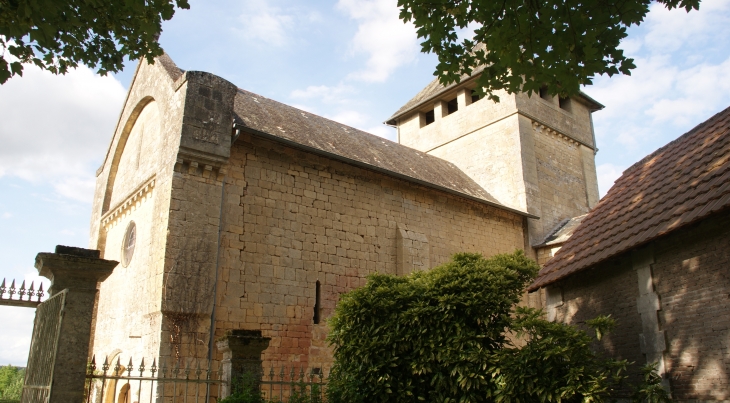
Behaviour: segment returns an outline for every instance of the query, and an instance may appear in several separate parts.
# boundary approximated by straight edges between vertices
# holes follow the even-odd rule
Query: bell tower
[[[510,94],[498,91],[499,103],[479,98],[474,90],[477,75],[445,88],[436,79],[396,112],[386,123],[397,128],[399,143],[446,160],[456,165],[504,205],[536,215],[541,219],[528,219],[530,245],[538,244],[561,220],[585,214],[599,201],[595,161],[596,148],[591,114],[604,106],[582,93],[572,98],[557,98],[544,93],[528,95],[524,93]]]

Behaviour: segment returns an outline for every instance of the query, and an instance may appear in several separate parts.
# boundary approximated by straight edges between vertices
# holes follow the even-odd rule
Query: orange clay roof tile
[[[649,155],[626,170],[596,207],[583,220],[573,234],[556,254],[541,270],[538,277],[528,289],[532,291],[549,284],[664,235],[730,207],[730,107]]]

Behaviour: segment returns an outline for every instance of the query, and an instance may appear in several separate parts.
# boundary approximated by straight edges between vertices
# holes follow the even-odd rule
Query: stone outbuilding
[[[730,397],[730,107],[628,168],[594,209],[584,217],[571,236],[545,265],[530,290],[544,289],[548,316],[556,320],[579,325],[596,316],[609,314],[618,321],[618,328],[603,341],[603,346],[610,354],[639,364],[655,362],[677,401],[728,401]]]
[[[140,62],[105,159],[98,171],[91,223],[91,248],[100,250],[103,258],[122,262],[101,286],[92,351],[99,357],[158,357],[174,361],[220,357],[213,347],[215,339],[232,329],[258,331],[272,340],[264,354],[265,364],[325,368],[331,364],[326,322],[341,294],[364,284],[368,273],[404,274],[445,263],[453,253],[468,251],[490,255],[522,249],[535,256],[532,245],[545,238],[545,231],[567,218],[587,213],[598,200],[591,113],[602,106],[583,94],[571,100],[503,93],[499,104],[475,96],[473,78],[446,88],[434,82],[388,120],[398,128],[399,142],[394,142],[251,93],[209,73],[181,70],[164,55],[152,65]]]

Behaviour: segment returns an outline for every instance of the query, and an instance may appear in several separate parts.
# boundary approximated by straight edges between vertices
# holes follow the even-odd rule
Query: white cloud
[[[396,141],[396,134],[394,129],[383,125],[372,126],[374,120],[369,115],[353,110],[344,110],[332,115],[325,115],[325,117],[332,120],[358,129],[372,134],[392,140]]]
[[[16,77],[0,87],[0,108],[3,112],[0,124],[0,176],[12,176],[35,182],[50,182],[60,195],[77,200],[90,201],[93,193],[94,172],[103,157],[116,124],[126,91],[116,79],[110,76],[102,77],[83,66],[63,76],[56,76],[32,66],[26,66],[23,77]]]
[[[652,6],[644,24],[637,28],[632,28],[622,46],[630,57],[634,57],[637,67],[630,76],[599,77],[586,91],[605,105],[606,109],[594,115],[599,148],[610,151],[613,146],[616,157],[628,164],[627,155],[631,155],[630,159],[637,160],[726,107],[730,102],[730,47],[728,43],[716,39],[730,37],[730,3],[722,0],[706,0],[701,3],[701,11],[667,10],[659,2]]]
[[[334,115],[327,115],[324,117],[346,125],[357,128],[369,120],[367,116],[357,111],[351,110],[345,110],[338,113]]]
[[[7,219],[11,218],[12,216],[13,218],[13,214],[8,212],[4,212],[2,216],[2,218]]]
[[[287,31],[294,21],[294,17],[290,14],[277,7],[271,6],[270,2],[265,0],[249,0],[244,2],[244,10],[238,19],[242,23],[241,27],[236,29],[243,37],[248,40],[275,46],[282,46],[287,44],[290,38]]]
[[[395,0],[339,0],[337,7],[346,13],[349,17],[358,21],[359,25],[357,32],[351,43],[351,49],[354,54],[364,53],[368,55],[368,59],[364,68],[350,74],[348,78],[369,82],[383,82],[400,66],[414,61],[419,51],[419,47],[416,32],[413,24],[409,23],[404,24],[398,17],[399,11]]]
[[[623,171],[625,168],[614,165],[614,164],[607,163],[597,166],[597,172],[599,191],[600,196],[603,197],[613,185],[616,179],[617,179],[621,176]]]
[[[397,142],[397,134],[394,128],[383,125],[375,126],[365,129],[365,131],[390,140]]]
[[[644,45],[647,50],[653,52],[670,53],[682,50],[689,51],[701,49],[697,45],[704,42],[715,41],[719,38],[727,38],[730,33],[730,2],[723,0],[703,0],[699,11],[693,10],[688,13],[682,9],[667,10],[663,4],[657,2],[652,5],[645,21],[648,31],[644,39]]]
[[[288,45],[302,37],[301,29],[303,25],[321,23],[324,19],[318,11],[297,6],[284,8],[273,5],[274,1],[264,0],[247,0],[242,3],[243,9],[237,19],[240,25],[232,29],[249,43],[254,44],[281,47]]]
[[[323,85],[317,86],[309,86],[303,90],[299,89],[291,92],[290,97],[294,99],[318,99],[325,103],[337,103],[341,104],[351,102],[344,96],[354,92],[354,87],[347,85],[341,83],[336,86],[327,86]]]
[[[669,96],[658,101],[649,108],[646,113],[658,121],[669,121],[674,124],[685,125],[696,122],[697,118],[716,112],[717,106],[721,104],[728,99],[720,94],[730,94],[730,57],[718,65],[703,64],[678,72],[674,81],[672,91],[673,98]]]

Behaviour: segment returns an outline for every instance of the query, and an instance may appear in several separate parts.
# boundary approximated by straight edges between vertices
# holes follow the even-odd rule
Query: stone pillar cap
[[[94,250],[58,245],[55,253],[38,253],[35,260],[35,268],[38,269],[40,275],[50,279],[51,283],[50,294],[52,295],[66,288],[77,289],[96,289],[96,283],[103,281],[110,275],[119,262],[99,258],[100,254],[99,250]]]

